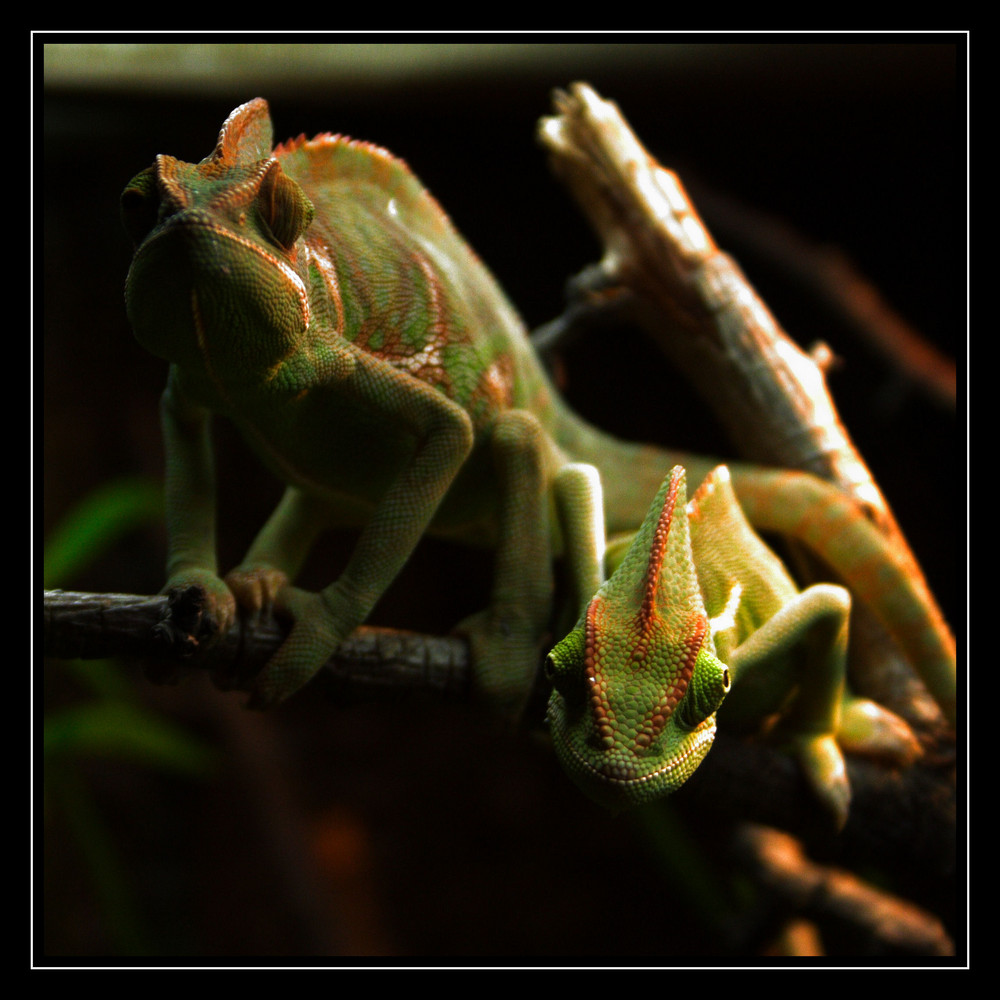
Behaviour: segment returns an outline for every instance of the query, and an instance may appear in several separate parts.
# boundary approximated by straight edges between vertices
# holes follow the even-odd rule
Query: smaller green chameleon
[[[847,805],[836,717],[842,683],[847,591],[814,587],[799,595],[777,562],[754,579],[747,567],[765,565],[754,540],[707,526],[736,522],[740,504],[755,527],[788,534],[811,546],[880,617],[953,718],[954,642],[919,577],[833,487],[807,474],[730,466],[736,497],[724,501],[718,473],[693,510],[717,508],[688,546],[683,477],[671,468],[681,461],[693,483],[705,477],[716,463],[617,440],[580,420],[555,393],[531,348],[524,325],[495,280],[405,164],[377,146],[327,134],[273,146],[267,103],[257,98],[231,112],[210,155],[196,165],[162,154],[126,186],[121,198],[122,219],[136,246],[126,285],[126,310],[138,341],[171,364],[160,408],[165,443],[169,594],[199,589],[210,621],[225,632],[238,616],[273,611],[291,622],[291,632],[256,680],[252,704],[278,704],[305,684],[370,613],[424,535],[433,533],[495,550],[494,582],[489,607],[459,624],[472,650],[474,694],[502,715],[516,718],[529,698],[553,618],[553,561],[564,555],[580,607],[601,587],[603,533],[638,532],[633,550],[550,661],[555,685],[550,720],[562,758],[590,792],[617,801],[673,789],[709,748],[716,710],[729,684],[776,692],[765,704],[778,709],[802,668],[797,639],[807,632],[818,647],[795,703],[793,733],[808,769],[840,820]],[[216,554],[215,469],[209,432],[213,414],[232,420],[264,463],[286,484],[285,494],[239,564],[220,577]],[[345,524],[361,528],[355,547],[336,578],[319,593],[296,587],[295,580],[320,533]],[[649,501],[667,474],[669,486],[643,523]]]
[[[558,756],[576,783],[594,799],[613,808],[648,802],[679,788],[700,764],[714,741],[718,711],[732,732],[760,727],[760,721],[780,715],[785,744],[797,755],[807,780],[841,826],[846,819],[850,795],[841,747],[906,764],[921,752],[906,723],[873,702],[848,695],[845,687],[850,593],[840,585],[818,584],[799,592],[783,564],[750,527],[735,496],[726,465],[711,471],[686,507],[685,472],[678,465],[664,481],[638,533],[609,547],[605,563],[615,571],[590,600],[575,627],[548,655],[546,669],[553,685],[547,716]]]

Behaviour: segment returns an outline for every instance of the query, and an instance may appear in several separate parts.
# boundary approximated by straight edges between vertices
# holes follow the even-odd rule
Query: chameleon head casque
[[[558,756],[573,780],[594,800],[613,808],[648,802],[676,790],[688,779],[709,751],[716,732],[716,713],[730,687],[729,669],[716,658],[708,620],[693,565],[686,507],[684,470],[677,466],[664,482],[622,563],[589,603],[575,629],[551,650],[546,666],[553,685],[547,716]]]

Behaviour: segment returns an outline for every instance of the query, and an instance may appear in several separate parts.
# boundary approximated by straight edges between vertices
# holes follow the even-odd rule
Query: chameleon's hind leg
[[[499,489],[499,514],[493,585],[489,607],[463,620],[454,631],[468,638],[471,650],[474,688],[477,696],[505,716],[517,718],[530,694],[540,659],[540,646],[549,623],[553,590],[547,468],[550,444],[546,434],[534,415],[522,409],[505,412],[498,420],[491,437],[492,458]]]

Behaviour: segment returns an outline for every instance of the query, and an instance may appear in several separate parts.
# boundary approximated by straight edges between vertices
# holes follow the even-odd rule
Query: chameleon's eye
[[[140,245],[158,222],[159,204],[160,200],[155,177],[155,168],[150,167],[136,175],[125,188],[120,198],[120,211],[123,224],[136,247]]]
[[[545,660],[545,673],[547,679],[565,700],[568,705],[581,705],[587,696],[583,680],[583,633],[581,629],[574,629],[550,651]]]
[[[704,648],[699,655],[692,678],[684,697],[679,704],[677,720],[683,727],[692,730],[716,713],[731,688],[731,677],[728,667]]]
[[[550,652],[546,657],[544,663],[544,671],[546,680],[553,682],[555,675],[555,663]]]
[[[284,173],[279,164],[275,163],[262,180],[257,197],[257,206],[261,219],[278,245],[288,251],[312,221],[314,210],[313,205],[298,184]]]

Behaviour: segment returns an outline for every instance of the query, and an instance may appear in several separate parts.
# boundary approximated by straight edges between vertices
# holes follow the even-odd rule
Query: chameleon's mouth
[[[567,770],[590,796],[609,805],[618,807],[645,802],[666,795],[683,785],[707,754],[714,740],[717,729],[714,716],[687,735],[676,752],[663,759],[652,757],[645,758],[608,751],[585,755],[572,741],[558,714],[550,711],[549,716],[550,729],[557,752]]]
[[[166,242],[170,253],[197,256],[206,255],[221,262],[215,273],[216,277],[229,275],[230,271],[247,268],[247,263],[240,264],[238,268],[222,263],[225,258],[219,251],[220,243],[228,246],[234,254],[245,254],[248,260],[257,259],[275,270],[280,283],[286,284],[296,297],[301,300],[303,310],[308,314],[308,294],[302,279],[274,246],[270,247],[260,241],[240,234],[220,224],[208,213],[202,210],[190,209],[175,213],[164,220],[157,231],[153,232],[136,251],[136,259],[155,251],[162,252],[157,245]],[[202,249],[198,243],[207,238],[208,246]]]
[[[307,286],[291,264],[277,250],[219,225],[203,210],[185,210],[165,219],[143,242],[134,255],[126,283],[126,307],[135,336],[149,352],[172,361],[203,364],[207,339],[217,347],[216,332],[251,328],[266,335],[277,359],[287,355],[298,337],[308,329],[311,317]]]

